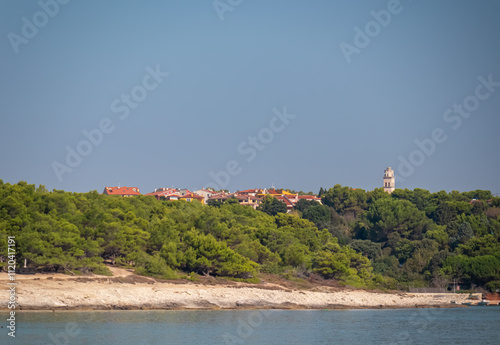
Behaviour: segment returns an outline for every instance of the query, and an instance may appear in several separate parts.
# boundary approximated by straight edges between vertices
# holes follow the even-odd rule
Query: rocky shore
[[[75,277],[59,274],[16,275],[17,286],[16,293],[18,309],[27,310],[65,310],[154,309],[202,309],[263,308],[298,309],[359,308],[404,308],[427,307],[451,307],[458,306],[468,298],[467,294],[388,293],[332,288],[327,286],[308,290],[292,289],[280,285],[267,283],[259,285],[230,282],[223,284],[210,285],[191,282],[180,282],[161,281],[135,275],[131,271],[115,268],[113,277],[96,276],[90,277]],[[8,292],[0,294],[0,309],[7,309],[9,296]],[[0,272],[0,285],[7,287],[8,275]]]

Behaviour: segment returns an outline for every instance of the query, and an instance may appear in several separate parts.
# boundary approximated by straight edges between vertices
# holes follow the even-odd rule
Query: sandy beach
[[[24,310],[83,309],[105,310],[114,309],[212,309],[235,308],[284,308],[288,309],[301,308],[312,309],[335,308],[404,308],[427,307],[453,307],[467,301],[469,294],[395,293],[387,293],[348,289],[342,289],[325,286],[316,287],[312,289],[292,289],[278,284],[264,283],[255,285],[251,284],[231,282],[210,285],[187,281],[181,282],[162,281],[135,275],[129,270],[112,268],[113,276],[72,276],[57,274],[16,275],[16,294],[18,309]],[[0,297],[0,309],[7,309],[9,294],[7,290],[8,277],[6,273],[0,273],[0,285],[5,287]]]

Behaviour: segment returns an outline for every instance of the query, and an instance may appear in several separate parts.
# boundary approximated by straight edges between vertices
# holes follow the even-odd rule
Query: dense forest
[[[323,205],[314,201],[300,200],[291,214],[286,214],[286,206],[274,198],[268,196],[257,210],[230,199],[222,204],[203,205],[199,202],[171,201],[157,201],[154,197],[142,196],[130,198],[102,195],[95,191],[87,193],[74,193],[57,190],[49,191],[43,186],[38,187],[22,182],[13,185],[0,181],[0,267],[6,267],[8,236],[15,236],[17,265],[22,266],[26,258],[29,267],[42,271],[55,271],[73,274],[110,274],[105,263],[134,268],[137,273],[165,279],[185,278],[196,279],[197,274],[256,282],[263,273],[279,275],[290,280],[309,279],[333,279],[342,284],[358,287],[400,289],[425,286],[446,287],[453,279],[493,290],[500,287],[500,199],[487,191],[431,193],[424,189],[407,190],[396,189],[391,195],[380,189],[366,191],[337,185],[319,192]]]

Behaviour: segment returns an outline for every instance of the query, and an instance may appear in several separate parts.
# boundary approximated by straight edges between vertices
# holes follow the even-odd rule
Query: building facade
[[[384,191],[390,194],[391,193],[395,190],[395,180],[394,171],[390,168],[392,167],[387,167],[389,168],[385,169],[383,179],[384,187]]]

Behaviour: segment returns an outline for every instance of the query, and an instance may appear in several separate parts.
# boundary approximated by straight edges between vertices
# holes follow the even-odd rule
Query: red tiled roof
[[[285,203],[287,206],[288,207],[292,207],[295,205],[285,196],[284,196],[278,195],[280,196],[276,196],[274,197],[281,201]]]
[[[141,195],[139,191],[139,188],[135,187],[105,187],[103,194],[112,195]]]
[[[204,199],[204,197],[194,193],[189,193],[187,194],[179,197],[181,198],[185,198],[200,199]]]
[[[268,189],[270,190],[267,190],[268,194],[275,195],[280,195],[283,193],[273,189]]]
[[[251,193],[257,193],[261,190],[257,189],[249,189],[245,190],[236,192],[239,193],[246,194]]]
[[[238,199],[255,200],[260,200],[263,199],[259,197],[246,194],[238,194],[242,192],[238,192],[231,195],[230,197],[238,198]]]
[[[163,196],[176,194],[180,193],[176,190],[172,189],[171,190],[167,190],[155,192],[153,192],[145,194],[147,196]]]

